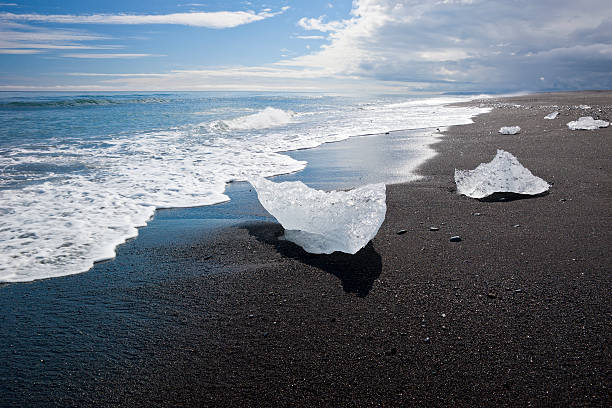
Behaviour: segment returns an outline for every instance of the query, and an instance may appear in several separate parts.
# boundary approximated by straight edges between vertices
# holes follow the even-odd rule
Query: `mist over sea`
[[[117,245],[138,234],[137,227],[145,225],[157,208],[209,205],[227,200],[224,191],[227,182],[257,176],[269,176],[302,170],[308,163],[295,160],[281,152],[311,147],[360,135],[410,129],[432,128],[469,123],[483,108],[445,106],[474,98],[429,96],[417,97],[386,96],[363,98],[309,94],[231,93],[120,93],[98,94],[56,93],[0,93],[0,282],[17,282],[86,272],[95,261],[112,258]],[[415,139],[414,150],[423,150],[423,139]],[[407,173],[406,180],[416,176]]]

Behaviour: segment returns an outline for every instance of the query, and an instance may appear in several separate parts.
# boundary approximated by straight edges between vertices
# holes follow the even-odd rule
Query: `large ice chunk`
[[[544,119],[553,120],[558,116],[559,112],[557,111],[555,111],[545,116]]]
[[[547,182],[540,178],[533,175],[529,170],[522,166],[519,162],[512,154],[502,150],[498,150],[494,159],[488,163],[482,163],[473,170],[455,170],[455,180],[457,187],[457,192],[466,196],[479,199],[487,197],[495,193],[510,193],[534,195],[540,194],[548,190],[550,186]]]
[[[299,245],[308,252],[329,254],[336,251],[354,254],[366,245],[377,233],[385,218],[386,210],[386,187],[384,183],[366,185],[349,191],[324,191],[313,189],[300,182],[287,182],[275,183],[263,178],[255,178],[249,181],[255,187],[259,200],[265,209],[278,220],[285,230],[284,238]]]
[[[499,133],[509,135],[513,135],[519,133],[521,129],[519,126],[510,126],[508,127],[503,127],[499,129]]]
[[[609,126],[609,122],[601,120],[595,120],[590,115],[586,117],[581,117],[576,121],[572,121],[566,124],[572,130],[594,130],[600,128]]]

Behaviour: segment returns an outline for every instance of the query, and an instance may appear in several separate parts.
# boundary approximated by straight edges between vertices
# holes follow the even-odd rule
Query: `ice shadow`
[[[344,291],[362,297],[366,297],[372,288],[375,280],[380,276],[382,269],[382,258],[375,250],[371,242],[354,255],[337,252],[330,254],[310,254],[297,245],[287,240],[279,239],[284,233],[284,229],[280,224],[265,222],[243,224],[242,226],[259,241],[273,246],[281,255],[315,267],[333,275],[340,279]]]
[[[519,200],[530,199],[541,197],[548,195],[550,193],[547,191],[539,194],[523,194],[508,192],[497,192],[483,198],[480,198],[479,201],[486,202],[507,202]]]

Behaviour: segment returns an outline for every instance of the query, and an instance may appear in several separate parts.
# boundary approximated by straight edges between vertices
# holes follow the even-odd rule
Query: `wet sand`
[[[161,406],[609,406],[612,396],[612,255],[612,127],[591,131],[570,131],[565,124],[586,114],[612,120],[612,91],[529,95],[481,102],[496,108],[490,113],[476,117],[472,125],[452,127],[435,147],[439,154],[419,168],[423,180],[387,186],[387,217],[376,238],[356,255],[310,255],[290,242],[277,240],[283,228],[268,219],[258,205],[250,209],[259,219],[234,222],[207,235],[190,237],[190,245],[167,244],[163,252],[145,254],[152,269],[162,265],[170,271],[158,283],[138,287],[134,301],[155,309],[156,317],[147,322],[147,338],[130,338],[134,354],[147,356],[115,364],[115,372],[94,372],[87,384],[48,390],[49,401],[59,405]],[[497,149],[507,150],[536,175],[553,184],[549,194],[537,198],[485,203],[455,194],[454,169],[470,169],[493,158]],[[500,126],[520,125],[522,132],[513,136],[497,134]],[[562,113],[554,121],[542,118],[556,109]],[[454,235],[461,236],[462,242],[449,242]]]

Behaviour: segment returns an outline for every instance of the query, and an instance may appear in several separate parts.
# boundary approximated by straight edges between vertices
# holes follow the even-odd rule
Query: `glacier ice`
[[[327,254],[337,251],[354,254],[366,245],[377,233],[385,218],[386,210],[386,187],[384,183],[366,185],[349,191],[325,191],[313,189],[300,182],[284,182],[276,183],[259,177],[249,180],[256,190],[259,200],[265,209],[278,220],[285,230],[284,238],[295,243],[310,253]]]
[[[550,185],[542,179],[533,175],[529,170],[522,166],[516,158],[511,153],[498,149],[495,157],[490,163],[482,163],[473,170],[455,170],[455,180],[457,187],[457,192],[466,196],[479,199],[487,197],[495,193],[511,193],[533,195],[541,194],[549,189]]]
[[[609,122],[601,120],[595,120],[590,115],[586,117],[581,117],[576,121],[572,121],[566,124],[572,130],[594,130],[600,128],[609,126]]]
[[[552,120],[556,118],[560,112],[556,111],[545,116],[544,119]]]
[[[509,135],[513,135],[519,133],[521,129],[519,126],[511,126],[509,127],[503,127],[499,129],[499,133]]]

